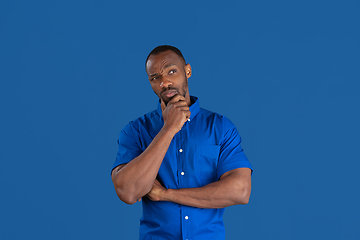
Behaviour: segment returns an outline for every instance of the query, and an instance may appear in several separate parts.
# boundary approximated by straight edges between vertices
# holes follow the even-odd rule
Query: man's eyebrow
[[[177,65],[175,64],[170,64],[166,65],[163,69],[165,69],[174,65]],[[159,75],[159,73],[153,73],[155,74],[150,74],[149,77],[153,77]]]
[[[169,64],[165,66],[164,69],[165,69],[174,65],[177,65],[175,64]]]
[[[153,77],[157,75],[159,74],[157,73],[153,73],[155,74],[151,74],[148,76]]]

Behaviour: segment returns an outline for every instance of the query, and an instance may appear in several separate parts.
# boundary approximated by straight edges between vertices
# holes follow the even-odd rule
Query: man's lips
[[[169,91],[165,91],[162,95],[164,95],[168,98],[170,98],[176,95],[177,93],[177,91],[175,90],[167,90]]]

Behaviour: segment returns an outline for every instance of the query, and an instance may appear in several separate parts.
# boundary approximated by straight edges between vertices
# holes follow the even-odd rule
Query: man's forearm
[[[145,195],[151,190],[160,167],[165,155],[174,136],[182,127],[189,117],[191,113],[187,104],[185,97],[177,94],[170,100],[166,106],[164,101],[161,98],[161,106],[164,123],[163,127],[143,153],[125,165],[115,168],[112,173],[112,178],[117,194],[121,200],[128,204],[132,204]]]
[[[231,171],[225,176],[218,181],[199,188],[168,189],[158,189],[157,193],[157,197],[153,195],[149,197],[155,197],[151,200],[160,201],[169,201],[184,205],[201,208],[223,208],[229,206],[240,204],[247,204],[249,200],[251,189],[251,170],[247,168],[242,169],[238,169]]]
[[[124,166],[123,167],[115,168],[112,173],[112,178],[117,194],[121,200],[128,204],[132,204],[136,202],[136,200],[148,193],[151,189],[161,164],[171,142],[174,135],[174,133],[163,127],[144,152]]]

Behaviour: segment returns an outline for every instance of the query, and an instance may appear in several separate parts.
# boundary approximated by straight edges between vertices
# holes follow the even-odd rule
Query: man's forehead
[[[183,65],[183,61],[177,54],[170,50],[154,55],[151,55],[148,60],[146,65],[148,73],[155,71],[158,71],[159,69],[163,69],[168,66],[176,65],[180,66]]]

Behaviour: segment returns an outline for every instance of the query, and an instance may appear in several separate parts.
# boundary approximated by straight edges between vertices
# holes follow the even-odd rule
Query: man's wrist
[[[172,129],[171,128],[164,125],[161,130],[165,135],[167,135],[171,136],[172,139],[177,132],[176,130]]]
[[[164,192],[163,197],[162,195],[163,201],[169,201],[171,202],[173,198],[172,198],[174,191],[173,189],[166,189]]]

